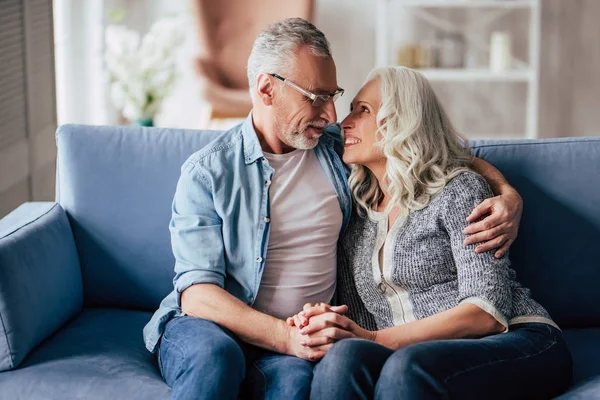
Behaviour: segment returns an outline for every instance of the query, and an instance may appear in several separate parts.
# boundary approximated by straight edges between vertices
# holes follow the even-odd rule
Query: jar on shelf
[[[464,68],[465,46],[465,41],[463,35],[459,33],[446,33],[438,35],[437,39],[438,59],[438,66],[441,68]]]
[[[416,68],[425,69],[434,68],[436,65],[435,58],[435,44],[430,41],[422,41],[416,48],[415,56],[415,60]]]
[[[409,42],[404,42],[398,47],[397,54],[397,65],[404,66],[410,68],[416,68],[417,64],[416,58],[417,54],[416,48],[416,44]]]

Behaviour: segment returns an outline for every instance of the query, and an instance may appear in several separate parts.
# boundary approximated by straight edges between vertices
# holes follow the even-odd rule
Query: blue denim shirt
[[[180,294],[191,285],[202,283],[211,283],[219,286],[248,305],[252,305],[257,295],[265,262],[270,230],[269,216],[270,212],[269,187],[274,171],[263,154],[250,115],[244,122],[221,135],[204,148],[192,155],[183,165],[173,201],[170,227],[172,247],[175,258],[174,290],[162,301],[160,306],[144,329],[144,340],[148,351],[155,352],[166,323],[170,318],[181,315]],[[340,157],[343,147],[339,127],[331,124],[325,131],[315,149],[318,159],[336,192],[343,215],[342,231],[347,226],[351,212],[351,199],[347,179],[347,171]]]

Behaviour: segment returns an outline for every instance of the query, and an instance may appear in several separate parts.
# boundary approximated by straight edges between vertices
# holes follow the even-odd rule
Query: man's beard
[[[317,119],[306,124],[302,127],[300,129],[292,127],[289,123],[285,122],[285,119],[278,115],[276,119],[276,126],[280,129],[281,135],[286,143],[288,145],[296,149],[305,150],[313,149],[318,144],[320,136],[307,136],[306,132],[308,128],[313,127],[324,129],[328,122],[322,119]]]

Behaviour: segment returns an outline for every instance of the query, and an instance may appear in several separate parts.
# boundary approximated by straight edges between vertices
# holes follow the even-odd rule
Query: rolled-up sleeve
[[[172,206],[172,218],[170,224],[171,242],[175,260],[175,271],[174,286],[178,295],[178,305],[181,306],[180,295],[186,288],[199,283],[211,283],[223,288],[225,279],[224,247],[222,233],[222,221],[215,208],[210,182],[198,166],[188,161],[182,168]]]
[[[466,218],[479,203],[493,195],[489,186],[482,177],[473,173],[462,173],[449,183],[448,192],[444,209],[444,223],[451,241],[452,252],[455,260],[457,271],[459,297],[458,304],[469,303],[474,304],[491,315],[507,329],[512,307],[512,281],[514,277],[514,273],[510,266],[508,254],[499,259],[495,258],[493,250],[479,254],[475,252],[476,244],[464,245],[463,241],[466,237],[463,231],[468,224]]]

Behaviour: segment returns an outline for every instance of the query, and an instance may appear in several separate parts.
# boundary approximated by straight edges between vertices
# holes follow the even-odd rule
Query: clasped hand
[[[345,315],[348,310],[348,306],[344,305],[338,306],[332,306],[325,303],[318,303],[316,304],[306,303],[301,312],[291,317],[287,318],[286,322],[291,328],[293,352],[298,357],[314,361],[321,359],[336,341],[343,339],[352,338],[361,338],[370,340],[374,340],[375,333],[361,328],[353,321]]]

